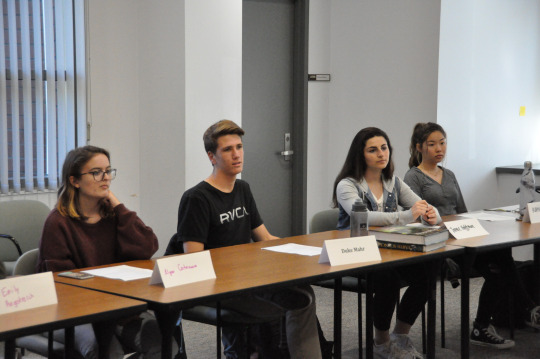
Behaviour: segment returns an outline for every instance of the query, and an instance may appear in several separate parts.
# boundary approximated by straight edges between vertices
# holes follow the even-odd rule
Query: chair
[[[39,241],[44,223],[50,211],[49,207],[43,203],[35,200],[14,200],[0,202],[0,261],[4,261],[7,275],[12,275],[16,260],[24,253],[30,250],[38,247]]]
[[[221,358],[221,329],[224,327],[235,327],[246,328],[248,329],[253,326],[267,323],[272,320],[253,317],[248,315],[239,313],[233,310],[225,309],[227,308],[222,309],[219,304],[215,307],[199,305],[182,311],[182,320],[188,320],[210,325],[216,326],[216,346],[217,358]],[[246,348],[249,352],[250,347],[249,339],[250,335],[246,335]],[[280,314],[275,317],[274,320],[282,320],[283,316]],[[183,345],[183,337],[181,337],[181,342]],[[251,354],[248,352],[247,357]]]
[[[318,212],[314,214],[310,222],[310,233],[314,233],[326,231],[335,230],[337,226],[339,214],[339,210],[336,208],[332,209],[329,209]]]
[[[19,338],[16,339],[16,346],[23,350],[27,350],[49,358],[59,358],[63,357],[64,351],[64,345],[61,343],[53,340],[52,331],[47,334],[39,334],[31,335]],[[39,254],[39,250],[36,248],[22,254],[15,263],[13,269],[13,275],[27,275],[34,274]]]
[[[39,250],[38,248],[34,248],[22,254],[17,260],[14,265],[12,274],[16,276],[33,274],[37,272],[35,270],[36,266],[38,260]]]

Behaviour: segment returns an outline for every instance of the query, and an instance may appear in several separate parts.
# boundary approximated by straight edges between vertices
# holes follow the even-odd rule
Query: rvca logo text
[[[231,222],[238,218],[241,218],[249,214],[245,208],[246,207],[236,207],[238,208],[232,210],[225,213],[220,214],[220,220],[221,224],[222,224],[226,222]]]

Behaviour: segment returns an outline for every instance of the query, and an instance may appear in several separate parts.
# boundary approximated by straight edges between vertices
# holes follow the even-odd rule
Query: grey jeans
[[[315,296],[313,290],[310,286],[303,286],[301,287],[293,287],[277,290],[268,290],[254,294],[250,294],[228,299],[221,302],[222,309],[230,309],[253,317],[271,320],[281,315],[285,315],[286,321],[286,333],[288,346],[291,359],[320,359],[321,357],[319,338],[317,329]],[[228,343],[224,343],[226,353]],[[230,337],[230,332],[226,337]],[[233,342],[238,342],[238,340],[233,340]]]

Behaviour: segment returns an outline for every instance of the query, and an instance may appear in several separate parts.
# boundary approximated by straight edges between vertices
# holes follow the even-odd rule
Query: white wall
[[[525,160],[540,162],[540,77],[540,0],[443,0],[442,5],[439,76],[438,120],[448,133],[448,152],[446,165],[454,171],[461,185],[469,210],[514,204],[518,201],[517,194],[512,194],[518,186],[518,177],[513,185],[506,185],[507,181],[498,180],[495,174],[495,167],[499,166],[523,164]],[[526,106],[526,116],[519,117],[519,106]]]
[[[389,0],[377,1],[334,1],[312,0],[310,6],[310,34],[309,73],[331,73],[331,83],[310,83],[308,96],[309,110],[308,141],[309,145],[308,166],[308,218],[321,209],[327,208],[331,200],[333,182],[343,163],[353,137],[361,129],[368,126],[375,126],[387,131],[392,143],[397,175],[403,176],[407,168],[410,135],[415,122],[436,121],[440,1],[413,0],[398,2]]]
[[[151,6],[150,2],[123,0],[116,1],[94,0],[88,2],[89,102],[91,129],[90,144],[104,147],[110,150],[112,166],[118,169],[118,175],[111,188],[117,196],[128,208],[137,211],[146,224],[153,228],[159,239],[161,254],[175,227],[177,206],[176,202],[183,190],[182,168],[183,164],[182,132],[184,119],[183,64],[183,3],[171,0],[160,1],[160,6]]]
[[[88,2],[88,41],[87,47],[89,59],[89,119],[91,123],[89,144],[106,148],[111,152],[111,165],[119,171],[111,189],[131,210],[140,211],[140,159],[139,91],[139,53],[138,30],[139,7],[128,0],[113,1],[98,0]]]
[[[91,143],[110,148],[114,165],[120,170],[113,189],[120,199],[131,209],[137,210],[145,223],[153,228],[160,242],[159,256],[163,253],[170,237],[176,230],[178,206],[182,192],[207,176],[212,171],[202,143],[202,134],[209,125],[223,118],[229,118],[241,123],[241,24],[242,12],[240,0],[210,0],[191,2],[169,0],[156,2],[147,0],[123,0],[119,1],[93,0],[89,2],[90,61],[92,138]]]
[[[159,4],[152,1],[140,1],[138,20],[138,67],[134,76],[139,78],[139,100],[137,104],[140,133],[139,151],[140,171],[140,214],[144,221],[153,228],[160,241],[159,256],[163,253],[171,235],[176,232],[177,215],[179,199],[185,188],[184,170],[186,166],[185,155],[185,82],[184,5],[182,1],[172,0],[160,0]]]
[[[190,188],[208,176],[211,172],[212,168],[204,149],[202,138],[204,131],[212,124],[222,119],[232,120],[241,126],[242,60],[242,0],[205,0],[203,1],[185,1],[186,10],[185,37],[186,51],[185,56],[186,76],[185,81],[186,103],[185,144],[185,182],[186,188]]]
[[[308,112],[307,169],[308,173],[307,186],[307,227],[309,230],[309,221],[315,213],[330,206],[331,198],[331,188],[329,188],[328,161],[329,148],[333,145],[328,142],[329,121],[330,82],[308,82]],[[311,0],[309,11],[309,34],[308,73],[314,73],[323,74],[330,73],[330,20],[331,2],[327,0]]]

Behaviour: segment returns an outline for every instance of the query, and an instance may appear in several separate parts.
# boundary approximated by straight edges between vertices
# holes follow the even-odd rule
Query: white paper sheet
[[[292,243],[287,244],[263,248],[261,249],[268,250],[283,253],[297,254],[301,255],[312,256],[321,255],[322,247],[309,246]]]
[[[135,267],[131,266],[123,265],[108,267],[104,268],[89,270],[82,271],[82,272],[91,274],[97,276],[103,277],[111,279],[119,279],[124,281],[137,280],[137,279],[150,278],[152,274],[152,270]]]
[[[475,212],[473,213],[468,213],[460,214],[460,216],[481,220],[490,221],[515,221],[515,215],[509,215],[497,214],[490,212]]]
[[[434,225],[426,225],[422,223],[418,222],[413,222],[415,223],[410,223],[405,225],[411,227],[429,228],[437,229],[441,227],[440,226]]]

